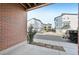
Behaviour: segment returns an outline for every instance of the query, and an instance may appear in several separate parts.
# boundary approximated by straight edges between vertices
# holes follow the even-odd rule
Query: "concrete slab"
[[[71,43],[67,42],[62,42],[52,41],[39,39],[34,39],[34,42],[40,42],[53,45],[62,46],[65,50],[68,55],[78,55],[78,44]]]
[[[43,47],[32,45],[28,44],[25,42],[22,43],[7,49],[0,52],[1,55],[66,55],[66,53],[61,51],[51,49]]]

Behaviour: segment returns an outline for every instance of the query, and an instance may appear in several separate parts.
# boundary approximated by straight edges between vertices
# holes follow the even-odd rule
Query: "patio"
[[[26,41],[23,42],[5,50],[4,50],[0,52],[1,55],[77,55],[77,49],[78,49],[76,44],[70,44],[70,43],[69,44],[67,43],[63,45],[63,43],[60,42],[58,43],[58,42],[55,42],[53,41],[53,43],[51,42],[53,44],[56,45],[60,43],[60,45],[63,45],[64,49],[66,50],[66,52],[63,51],[55,50],[55,49],[49,49],[50,48],[40,47],[41,46],[31,45],[31,44],[27,44]],[[72,48],[71,45],[73,45]],[[45,41],[46,42],[46,41]],[[50,42],[49,42],[50,43]],[[68,45],[67,44],[68,44]]]

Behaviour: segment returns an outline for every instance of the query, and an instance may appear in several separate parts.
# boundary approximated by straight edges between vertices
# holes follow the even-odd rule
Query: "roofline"
[[[56,17],[55,16],[54,20],[59,17],[61,17],[61,15]]]
[[[62,13],[61,16],[66,15],[77,15],[79,14],[69,13]]]
[[[69,13],[62,13],[61,15],[54,18],[55,19],[64,15],[77,15],[79,14]]]
[[[31,19],[27,21],[31,21],[32,19],[35,20],[39,21],[42,25],[43,23],[41,20],[34,18]]]

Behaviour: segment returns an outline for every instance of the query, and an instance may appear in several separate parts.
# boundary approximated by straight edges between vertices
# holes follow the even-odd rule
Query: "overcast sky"
[[[40,20],[44,23],[51,23],[54,28],[54,18],[62,14],[63,13],[71,13],[78,14],[78,4],[76,3],[68,3],[70,4],[66,3],[61,3],[63,4],[59,3],[56,3],[58,4],[53,4],[40,8],[30,11],[29,10],[27,17],[28,15],[27,19],[28,17],[28,20],[32,18],[36,18]]]

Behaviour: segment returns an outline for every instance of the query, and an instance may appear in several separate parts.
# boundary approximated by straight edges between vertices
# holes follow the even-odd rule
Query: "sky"
[[[54,22],[54,18],[61,15],[63,13],[69,13],[78,14],[78,4],[76,3],[57,3],[55,4],[51,4],[47,6],[33,10],[28,12],[27,15],[27,19],[30,20],[32,18],[36,18],[40,20],[44,23],[47,24],[48,23],[52,24],[53,29],[55,25]]]

